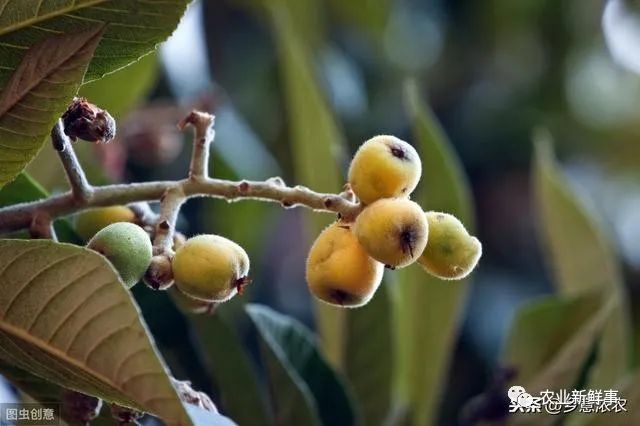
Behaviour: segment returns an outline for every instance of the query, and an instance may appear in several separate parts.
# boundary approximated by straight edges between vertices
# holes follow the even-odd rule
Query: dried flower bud
[[[62,413],[65,419],[72,420],[81,424],[87,424],[98,416],[102,405],[102,400],[98,398],[69,390],[64,390],[61,397],[62,407],[61,406]]]
[[[107,143],[115,137],[116,131],[116,124],[114,119],[107,111],[102,109],[82,98],[75,98],[62,117],[65,133],[74,141],[78,138],[91,142],[102,143]]]
[[[171,286],[174,282],[171,261],[166,255],[157,255],[152,257],[151,262],[143,278],[143,280],[147,286],[155,290],[165,290]]]
[[[113,419],[115,419],[118,426],[128,425],[131,423],[138,424],[138,420],[143,417],[144,413],[131,409],[112,404],[111,407],[111,411]]]

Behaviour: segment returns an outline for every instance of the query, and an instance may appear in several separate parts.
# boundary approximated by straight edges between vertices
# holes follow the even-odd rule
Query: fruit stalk
[[[92,195],[93,190],[87,179],[85,174],[72,147],[69,137],[65,134],[62,120],[60,119],[54,126],[51,132],[52,143],[59,156],[70,185],[73,198],[76,202],[83,204],[89,201]]]

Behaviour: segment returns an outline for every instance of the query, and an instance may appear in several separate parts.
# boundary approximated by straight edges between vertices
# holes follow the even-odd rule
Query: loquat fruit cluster
[[[430,274],[442,279],[462,279],[474,269],[481,255],[481,245],[478,239],[470,235],[460,221],[450,214],[435,212],[424,212],[420,205],[408,199],[419,182],[422,172],[422,165],[417,152],[410,144],[393,136],[380,135],[372,138],[362,144],[353,157],[348,174],[348,184],[364,208],[351,223],[340,219],[321,232],[311,247],[306,263],[306,280],[311,293],[320,300],[329,304],[344,307],[356,307],[364,305],[370,300],[381,283],[383,266],[392,269],[404,267],[417,262]]]
[[[451,214],[423,210],[410,196],[421,178],[422,166],[417,152],[410,144],[395,137],[382,135],[367,140],[355,153],[348,172],[348,185],[361,204],[353,218],[339,218],[320,233],[310,249],[306,263],[306,279],[310,292],[321,301],[341,307],[358,307],[367,304],[381,284],[384,268],[402,268],[417,262],[431,275],[448,280],[462,279],[476,267],[483,249],[478,239],[470,235],[462,223]],[[250,281],[248,277],[250,262],[246,251],[233,241],[218,235],[198,235],[187,239],[176,233],[170,253],[154,253],[151,241],[153,230],[141,226],[135,212],[126,205],[89,209],[76,217],[76,229],[79,235],[89,240],[87,247],[104,255],[119,273],[124,283],[130,288],[141,279],[154,290],[172,289],[170,293],[182,311],[196,313],[212,312],[215,307],[240,293]]]

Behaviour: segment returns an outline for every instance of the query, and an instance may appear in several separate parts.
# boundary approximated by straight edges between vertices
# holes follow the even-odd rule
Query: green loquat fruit
[[[427,244],[429,229],[424,213],[420,206],[414,202],[403,198],[396,198],[392,199],[381,199],[366,207],[357,217],[353,229],[356,236],[361,245],[372,258],[392,268],[403,267],[413,263],[421,254]]]
[[[482,253],[482,245],[476,237],[470,236],[462,223],[454,216],[446,213],[434,212],[425,212],[429,225],[429,239],[426,247],[418,261],[427,272],[442,279],[457,280],[466,277],[476,266]]]
[[[370,204],[379,199],[407,196],[414,190],[420,178],[422,170],[421,162],[417,152],[410,144],[393,136],[381,135],[372,138],[362,144],[352,159],[348,175],[348,180],[355,195],[365,204]]]
[[[139,226],[128,222],[117,222],[109,225],[97,232],[88,243],[87,247],[101,254],[107,258],[118,272],[123,281],[129,288],[136,284],[142,277],[150,264],[152,256],[152,246],[149,235]]]
[[[371,298],[379,286],[383,275],[383,265],[371,258],[361,246],[349,227],[339,222],[336,222],[324,229],[315,241],[310,250],[306,264],[306,279],[311,293],[323,302],[343,307],[357,307],[366,304]]]
[[[120,205],[104,207],[90,209],[78,214],[75,219],[75,229],[79,236],[85,240],[89,240],[100,230],[113,223],[120,222],[134,222],[136,217],[133,211],[128,207]]]
[[[218,235],[199,235],[189,239],[177,249],[172,264],[173,274],[177,288],[188,296],[198,299],[208,301],[223,302],[231,298],[243,288],[249,281],[247,276],[250,264],[248,256],[244,249],[234,242]]]

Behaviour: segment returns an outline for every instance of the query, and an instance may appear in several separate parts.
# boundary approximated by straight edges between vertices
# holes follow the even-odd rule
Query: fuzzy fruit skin
[[[349,169],[348,180],[355,195],[365,204],[370,204],[381,198],[389,198],[407,196],[414,190],[421,176],[422,168],[419,156],[415,149],[408,143],[393,136],[381,135],[372,138],[362,144],[354,156]]]
[[[477,238],[469,235],[465,227],[456,217],[446,213],[434,212],[425,212],[429,225],[429,240],[425,249],[418,261],[427,272],[437,277],[448,280],[458,280],[464,278],[475,268],[482,254],[482,245]]]
[[[423,211],[419,205],[412,201],[402,198],[381,199],[368,206],[360,213],[356,219],[353,230],[359,242],[372,258],[392,268],[398,268],[406,266],[414,262],[422,253],[427,244],[429,233],[428,223]]]
[[[217,302],[205,301],[193,298],[182,293],[175,285],[167,289],[170,296],[180,311],[185,314],[213,314],[217,305],[220,304]]]
[[[142,277],[150,264],[152,256],[152,246],[149,235],[139,226],[128,222],[118,222],[107,226],[96,233],[87,245],[87,247],[101,254],[107,258],[118,272],[123,281],[129,288],[136,284]]]
[[[372,259],[361,246],[349,228],[340,222],[336,222],[324,229],[315,241],[310,250],[306,264],[306,280],[311,293],[325,303],[342,307],[358,307],[364,305],[371,299],[381,282],[384,268],[382,264]]]
[[[134,222],[136,217],[133,211],[129,207],[119,205],[118,206],[100,207],[87,210],[76,216],[75,223],[75,228],[78,235],[86,241],[90,239],[100,230],[113,223],[120,222]]]
[[[206,301],[224,302],[233,297],[238,291],[238,284],[242,279],[246,279],[250,264],[248,256],[244,249],[234,242],[218,235],[201,235],[188,239],[176,252],[172,265],[175,283],[179,290],[190,297]]]

